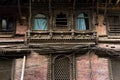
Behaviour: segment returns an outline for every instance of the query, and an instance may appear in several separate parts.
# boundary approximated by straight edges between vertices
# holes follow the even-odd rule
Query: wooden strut
[[[109,0],[108,4],[109,3],[110,5],[111,1],[112,0]]]
[[[97,16],[99,13],[99,2],[98,1],[100,0],[97,0]]]
[[[108,1],[109,0],[106,0],[105,7],[104,16],[106,16],[107,11]]]
[[[48,80],[52,80],[52,54],[49,54],[49,73],[48,77],[49,75]]]
[[[51,0],[49,0],[49,11],[50,23],[50,31],[52,26],[51,27],[52,22],[51,24],[52,20],[52,16],[51,18],[52,14],[51,7]]]
[[[31,14],[32,16],[31,12],[31,8],[32,4],[31,6],[31,0],[29,0],[29,30],[31,27]]]
[[[32,12],[31,14],[31,9],[32,3],[31,5],[31,0],[29,0],[29,9],[28,7],[29,11],[29,15],[28,24],[28,29],[27,33],[28,41],[26,42],[30,42],[30,36],[31,24],[31,18]]]
[[[112,66],[111,59],[108,60],[109,65],[108,63],[109,67],[109,68],[110,74],[109,72],[110,78],[110,80],[115,80],[113,79],[113,75]]]
[[[26,56],[24,56],[23,59],[22,70],[21,75],[21,79],[19,80],[24,80],[25,67],[26,60]]]
[[[90,80],[93,80],[93,76],[91,75],[93,75],[92,71],[92,67],[91,54],[91,50],[88,51],[89,59],[89,63],[90,75]]]
[[[120,1],[120,0],[117,0],[116,2],[116,6]]]
[[[94,10],[95,0],[92,0],[92,5],[93,9],[92,7],[92,13],[94,13]]]
[[[99,9],[99,0],[97,0],[96,12],[96,18],[95,19],[96,23],[94,23],[98,25],[98,21]]]
[[[73,80],[76,80],[76,62],[75,57],[75,53],[73,53]]]
[[[72,28],[71,29],[73,30],[71,31],[74,32],[74,27],[73,29],[74,23],[73,24],[74,21],[75,10],[76,6],[75,8],[76,4],[76,0],[73,1],[73,5],[72,18]],[[73,38],[74,37],[74,33],[73,33],[72,33]]]

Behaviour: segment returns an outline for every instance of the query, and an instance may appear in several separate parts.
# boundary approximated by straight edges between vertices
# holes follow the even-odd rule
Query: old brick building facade
[[[1,0],[0,3],[0,80],[119,80],[120,78],[120,58],[119,60],[120,52],[120,0]]]

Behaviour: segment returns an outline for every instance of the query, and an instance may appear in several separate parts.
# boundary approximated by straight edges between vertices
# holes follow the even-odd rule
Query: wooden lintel
[[[104,9],[111,10],[120,10],[120,7],[106,7],[108,8],[102,7],[98,7],[99,10],[106,10]]]

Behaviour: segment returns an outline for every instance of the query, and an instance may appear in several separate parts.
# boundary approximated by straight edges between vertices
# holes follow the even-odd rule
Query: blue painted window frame
[[[89,28],[89,20],[88,15],[85,15],[85,13],[81,13],[77,16],[76,25],[76,29],[79,30],[88,30]],[[88,24],[87,22],[88,19]]]
[[[41,14],[37,14],[34,19],[34,30],[47,30],[47,17],[45,15]]]

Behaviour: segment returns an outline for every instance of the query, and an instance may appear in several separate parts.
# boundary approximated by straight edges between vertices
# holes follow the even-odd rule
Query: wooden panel
[[[114,60],[110,61],[112,62],[112,68],[113,80],[120,80],[120,60]]]
[[[0,60],[0,80],[11,80],[11,76],[12,70],[11,72],[12,68],[12,60]]]

